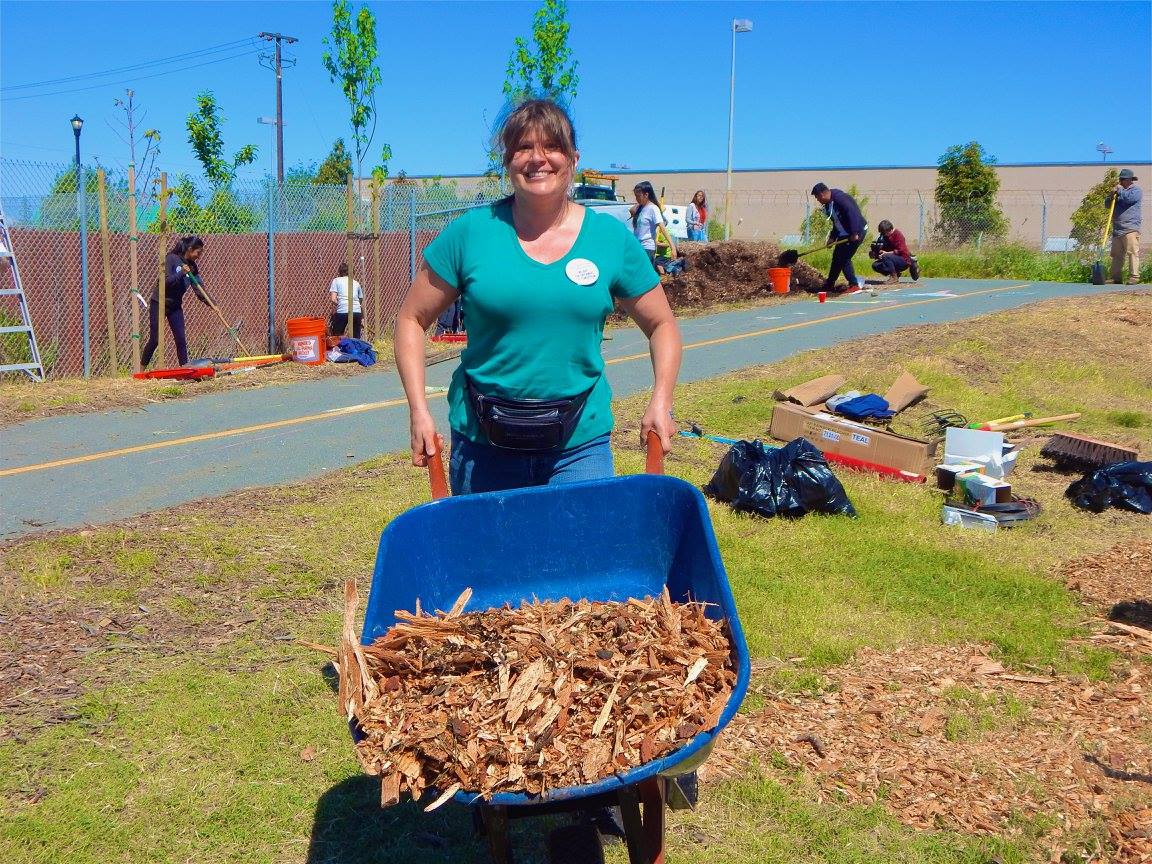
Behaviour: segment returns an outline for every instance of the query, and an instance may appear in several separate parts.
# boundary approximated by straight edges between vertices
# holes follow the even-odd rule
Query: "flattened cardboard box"
[[[922,440],[905,437],[819,412],[815,413],[793,404],[779,403],[774,407],[770,430],[771,436],[782,441],[790,441],[802,436],[823,452],[856,458],[870,463],[918,475],[925,475],[937,445]]]

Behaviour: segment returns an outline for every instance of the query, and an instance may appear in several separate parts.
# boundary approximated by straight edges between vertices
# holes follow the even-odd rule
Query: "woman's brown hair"
[[[576,135],[571,119],[566,111],[555,102],[545,99],[532,99],[521,104],[508,115],[501,126],[498,138],[504,168],[508,167],[517,149],[524,138],[530,131],[534,131],[547,143],[557,146],[573,165],[577,157]]]

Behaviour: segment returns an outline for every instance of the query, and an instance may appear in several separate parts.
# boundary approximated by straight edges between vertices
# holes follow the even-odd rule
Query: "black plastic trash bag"
[[[766,448],[761,441],[740,441],[733,445],[724,457],[710,482],[704,488],[704,493],[717,500],[731,504],[737,511],[752,512],[765,517],[782,516],[796,518],[813,511],[821,513],[852,516],[856,513],[841,484],[831,471],[824,457],[818,449],[805,439],[798,438],[780,448]]]
[[[1099,513],[1113,506],[1141,514],[1152,514],[1152,461],[1129,461],[1110,465],[1102,469],[1086,473],[1084,477],[1072,483],[1065,493],[1075,507]]]

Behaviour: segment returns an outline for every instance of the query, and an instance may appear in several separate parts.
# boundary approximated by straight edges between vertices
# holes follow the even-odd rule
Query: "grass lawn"
[[[333,644],[339,632],[342,578],[355,574],[365,595],[380,531],[390,518],[426,498],[426,480],[400,456],[391,454],[309,483],[245,492],[147,515],[121,524],[32,538],[0,548],[0,862],[300,862],[338,864],[485,861],[466,814],[450,806],[426,816],[410,805],[379,811],[377,783],[360,776],[321,656],[294,644],[296,637]],[[759,672],[746,717],[789,705],[814,714],[848,684],[862,654],[976,645],[1013,672],[1047,676],[1098,692],[1152,672],[1149,662],[1089,641],[1091,612],[1054,575],[1062,563],[1147,536],[1149,518],[1113,511],[1096,516],[1071,510],[1061,495],[1070,478],[1034,470],[1038,445],[1033,438],[1012,478],[1018,492],[1039,499],[1046,509],[1037,521],[989,536],[950,529],[939,524],[939,498],[929,489],[838,470],[860,518],[809,517],[789,522],[737,515],[714,503],[709,506]],[[1028,410],[1041,414],[1083,411],[1079,431],[1152,449],[1152,313],[1146,297],[1118,295],[1048,303],[971,322],[907,329],[678,389],[677,415],[719,435],[765,436],[774,389],[837,370],[857,389],[883,388],[904,368],[932,387],[929,404],[983,419]],[[1055,840],[1048,821],[1023,818],[981,833],[943,817],[928,829],[911,827],[882,797],[867,803],[823,791],[815,773],[772,750],[705,786],[698,812],[670,816],[670,862],[1043,862],[1056,844],[1073,855],[1107,847],[1109,810],[1070,826]],[[1037,732],[1068,738],[1074,730],[1029,717],[1037,707],[971,697],[958,685],[938,696],[949,708],[941,742]],[[668,471],[701,486],[725,451],[718,444],[682,439],[668,464]],[[643,397],[618,401],[617,463],[622,473],[642,470],[634,427]],[[521,861],[542,861],[539,825],[517,825]],[[1152,747],[1152,721],[1146,721],[1132,747]],[[1041,792],[1058,778],[1030,777]],[[1119,786],[1108,794],[1119,806],[1126,801]]]

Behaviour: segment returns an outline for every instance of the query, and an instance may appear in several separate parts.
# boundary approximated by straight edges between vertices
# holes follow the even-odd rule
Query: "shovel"
[[[202,281],[196,276],[189,274],[190,278],[200,290],[209,305],[217,315],[229,334],[237,343],[244,355],[250,355],[251,351],[247,348],[241,340],[238,334],[239,330],[242,325],[242,320],[237,322],[236,326],[230,325],[219,308],[212,299],[204,287]]]
[[[792,249],[786,250],[778,256],[778,266],[783,267],[789,267],[796,263],[800,258],[815,252],[831,248],[846,242],[850,239],[848,236],[837,241],[809,249],[803,252],[798,252]]]
[[[1102,285],[1106,284],[1103,255],[1108,235],[1112,225],[1117,193],[1113,191],[1112,200],[1108,210],[1107,218],[1105,222],[1096,262],[1092,263],[1090,283],[1096,285]]]

